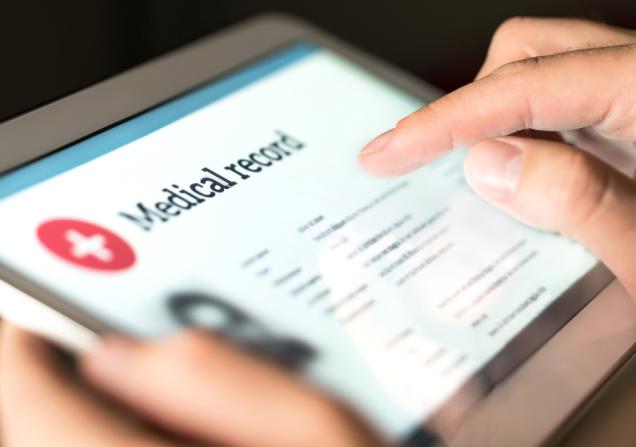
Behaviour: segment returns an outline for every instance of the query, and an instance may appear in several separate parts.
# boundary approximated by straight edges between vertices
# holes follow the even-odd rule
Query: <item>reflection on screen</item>
[[[329,51],[301,43],[104,132],[0,178],[0,209],[5,217],[0,252],[3,261],[114,326],[144,337],[160,336],[188,325],[203,327],[249,350],[305,373],[312,380],[345,397],[391,436],[401,436],[432,412],[560,294],[595,265],[596,260],[581,247],[560,237],[526,228],[480,201],[467,187],[462,176],[462,151],[458,151],[417,172],[401,178],[379,179],[362,174],[356,163],[357,152],[366,142],[422,103]]]

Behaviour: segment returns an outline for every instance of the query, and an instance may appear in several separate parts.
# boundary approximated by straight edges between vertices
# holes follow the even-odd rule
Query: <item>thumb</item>
[[[358,418],[335,402],[306,385],[297,377],[289,376],[275,366],[236,350],[206,333],[188,331],[156,342],[140,342],[119,338],[105,338],[97,348],[82,359],[83,372],[100,388],[163,427],[199,439],[213,441],[226,445],[246,447],[259,446],[293,447],[330,446],[344,447],[363,446],[367,447],[384,445]]]
[[[464,164],[466,179],[475,192],[488,201],[506,211],[523,222],[550,231],[555,231],[581,243],[598,256],[626,287],[632,297],[636,299],[636,265],[631,254],[636,248],[636,184],[630,179],[584,151],[564,143],[516,137],[506,137],[480,142],[471,148]]]

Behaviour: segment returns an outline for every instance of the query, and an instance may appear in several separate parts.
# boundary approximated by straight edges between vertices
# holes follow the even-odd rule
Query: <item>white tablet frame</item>
[[[0,124],[0,171],[5,172],[44,156],[125,120],[295,41],[308,41],[337,52],[393,84],[426,100],[437,98],[442,92],[405,72],[356,49],[298,19],[280,15],[266,15],[252,19],[227,30],[201,40],[100,83]],[[600,263],[585,279],[567,292],[569,306],[564,308],[557,303],[550,310],[550,317],[543,317],[532,323],[534,327],[525,338],[513,340],[507,350],[465,386],[427,423],[440,430],[452,445],[472,445],[481,427],[503,408],[518,419],[528,412],[545,412],[545,408],[539,403],[529,411],[524,402],[497,401],[497,392],[504,386],[511,386],[522,395],[536,396],[537,392],[560,393],[559,389],[547,390],[539,386],[546,377],[541,354],[549,347],[559,343],[561,332],[528,360],[510,377],[484,399],[486,394],[591,300],[612,278]],[[3,287],[12,300],[23,305],[0,306],[0,311],[76,349],[86,348],[96,338],[89,335],[114,330],[98,319],[66,304],[63,299],[5,266],[0,266],[0,277],[9,285]],[[513,445],[535,445],[554,437],[563,423],[586,399],[631,350],[634,342],[621,339],[589,374],[587,379],[567,401],[545,421],[534,425],[531,435],[514,429],[515,425],[507,421],[508,430],[497,424],[493,425],[499,433],[507,433],[506,442],[517,433],[526,434]],[[594,302],[625,302],[625,293],[620,291],[609,295],[611,299],[600,297]],[[538,371],[528,379],[513,381],[528,368]],[[490,442],[497,437],[487,435],[479,446],[512,445]],[[611,310],[591,319],[613,317]],[[42,315],[42,323],[32,324],[35,314]],[[560,349],[572,349],[569,338]],[[558,373],[551,383],[558,388],[559,377]],[[475,428],[471,428],[471,421],[480,421]],[[634,328],[636,324],[636,309],[633,313]],[[568,326],[577,323],[578,316]],[[623,316],[630,314],[623,308]]]

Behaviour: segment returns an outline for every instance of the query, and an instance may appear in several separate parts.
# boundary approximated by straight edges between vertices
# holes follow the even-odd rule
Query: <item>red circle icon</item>
[[[37,228],[37,237],[45,247],[58,256],[71,263],[86,268],[105,271],[115,271],[127,269],[133,265],[136,259],[136,255],[130,245],[116,234],[102,227],[88,222],[71,219],[57,219],[44,222]]]

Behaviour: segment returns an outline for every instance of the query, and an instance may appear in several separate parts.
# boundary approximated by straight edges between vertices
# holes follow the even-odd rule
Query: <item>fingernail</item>
[[[381,151],[386,145],[393,135],[395,129],[391,129],[376,137],[363,148],[360,153],[362,155],[368,155],[377,152]]]
[[[478,144],[471,149],[465,163],[466,178],[471,187],[484,197],[496,200],[508,200],[514,195],[517,189],[522,168],[523,160],[523,151],[516,146],[500,140],[489,140]]]
[[[114,375],[120,374],[124,371],[130,357],[136,344],[133,340],[119,336],[106,336],[97,345],[88,355],[88,361],[91,371],[101,377],[111,377]]]

